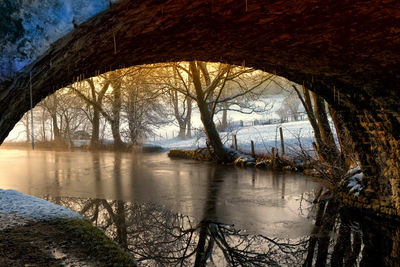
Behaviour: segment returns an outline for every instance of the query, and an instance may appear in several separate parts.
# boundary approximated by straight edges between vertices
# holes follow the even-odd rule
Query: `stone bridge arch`
[[[400,118],[400,2],[395,0],[381,1],[376,0],[362,1],[330,0],[326,1],[304,0],[291,1],[271,0],[206,0],[158,0],[136,1],[122,0],[79,26],[71,32],[54,43],[49,50],[10,81],[0,83],[0,143],[4,140],[12,128],[29,108],[29,81],[32,76],[33,100],[35,104],[48,95],[70,83],[118,68],[149,63],[188,60],[218,61],[253,67],[273,73],[304,85],[326,99],[345,119],[368,177],[372,177],[368,183],[380,195],[390,195],[395,204],[400,208]]]

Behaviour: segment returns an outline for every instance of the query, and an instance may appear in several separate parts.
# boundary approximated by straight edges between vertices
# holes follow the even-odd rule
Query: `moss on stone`
[[[86,220],[72,219],[57,219],[49,222],[55,227],[61,230],[75,239],[80,241],[90,253],[96,257],[101,262],[108,266],[138,266],[131,255],[120,247],[113,241],[105,235],[103,231],[96,227]]]

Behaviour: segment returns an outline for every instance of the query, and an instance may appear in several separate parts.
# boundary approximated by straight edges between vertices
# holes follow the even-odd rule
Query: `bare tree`
[[[86,130],[87,122],[88,121],[86,115],[83,111],[80,99],[68,90],[60,90],[57,96],[58,105],[57,106],[57,112],[60,123],[60,132],[63,139],[69,146],[73,146],[73,135],[78,129]]]
[[[123,103],[122,107],[123,113],[123,119],[127,122],[128,126],[127,129],[122,130],[122,132],[126,138],[130,140],[132,144],[137,144],[148,135],[152,133],[152,128],[171,121],[165,116],[165,110],[164,105],[160,102],[161,98],[162,90],[148,82],[148,79],[152,80],[152,77],[148,75],[148,70],[143,70],[137,69],[137,72],[134,73],[125,77],[124,82],[122,87],[123,91]]]
[[[298,114],[301,103],[296,93],[292,92],[290,94],[286,95],[283,101],[282,105],[287,112],[287,115],[292,117],[293,122],[298,120]]]
[[[108,89],[109,89],[110,81],[106,80],[90,78],[78,84],[75,84],[69,87],[73,92],[87,104],[90,108],[86,109],[85,113],[87,117],[90,121],[92,125],[92,130],[91,139],[90,143],[89,148],[93,150],[97,149],[99,147],[100,125],[100,114],[103,110],[102,111],[103,103],[103,99]]]
[[[190,77],[186,76],[185,77],[180,73],[178,73],[178,67],[180,63],[168,63],[166,64],[161,64],[147,65],[146,68],[150,70],[150,78],[152,87],[159,88],[164,92],[163,102],[164,100],[171,109],[169,112],[175,119],[179,129],[178,136],[179,138],[192,137],[191,129],[192,103],[193,99],[182,93],[182,91],[189,90],[191,86]]]
[[[340,148],[336,145],[332,129],[329,122],[328,117],[327,106],[323,98],[310,91],[303,86],[303,95],[300,91],[294,84],[293,86],[304,107],[311,125],[314,131],[316,143],[313,143],[314,148],[318,155],[321,163],[325,163],[328,171],[323,173],[330,176],[330,180],[333,184],[337,184],[349,168],[349,161],[345,159],[350,155],[345,153],[349,149],[344,146],[345,143],[349,144],[347,139],[347,142],[343,139],[345,136],[341,134],[338,135],[339,143],[342,147]],[[337,129],[340,127],[339,124],[338,117],[332,117]],[[313,100],[311,100],[311,94]]]
[[[123,77],[128,74],[131,69],[125,69],[111,72],[101,75],[100,77],[102,85],[102,89],[96,94],[95,86],[92,80],[88,80],[90,87],[91,96],[83,93],[77,88],[73,86],[68,87],[72,90],[84,101],[92,106],[94,111],[93,116],[93,124],[92,133],[93,143],[98,142],[98,131],[97,130],[99,126],[99,112],[110,124],[114,142],[114,148],[118,150],[126,147],[121,138],[120,131],[122,100],[122,94],[121,89],[123,81]],[[103,104],[105,99],[108,103],[111,110],[107,110]],[[111,95],[106,95],[109,85],[112,89]]]
[[[287,121],[288,115],[288,111],[286,107],[282,106],[276,111],[276,113],[279,117],[280,118],[280,122],[283,123]]]
[[[56,92],[50,96],[43,100],[40,104],[41,105],[46,108],[50,116],[52,123],[52,133],[54,140],[55,145],[58,146],[63,146],[64,142],[62,138],[59,126],[58,119],[57,111],[58,107],[58,102],[57,95],[60,93]]]
[[[26,142],[29,143],[31,142],[31,138],[30,127],[29,113],[27,111],[22,118],[19,123],[24,127],[24,131],[26,138]]]
[[[273,75],[263,75],[250,84],[244,82],[246,76],[253,76],[254,79],[257,73],[253,69],[247,68],[236,67],[226,64],[214,64],[197,61],[192,61],[188,63],[182,63],[176,64],[176,73],[182,82],[183,87],[169,88],[175,90],[192,99],[196,102],[200,112],[202,122],[213,154],[216,159],[223,162],[229,162],[234,160],[235,156],[226,149],[221,140],[214,122],[214,116],[221,108],[222,103],[233,101],[238,98],[251,93],[255,93],[265,87],[265,84]],[[223,94],[228,82],[236,83],[238,85],[237,90],[231,94]],[[192,87],[187,86],[189,83],[193,85]],[[188,78],[189,82],[184,81]]]

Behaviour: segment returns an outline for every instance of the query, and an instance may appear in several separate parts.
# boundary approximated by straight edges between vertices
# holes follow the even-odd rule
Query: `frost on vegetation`
[[[362,186],[361,183],[364,175],[359,166],[358,165],[357,167],[350,169],[346,174],[344,178],[344,183],[347,184],[347,188],[348,188],[350,193],[353,193],[356,197],[359,196],[359,192],[362,190]]]
[[[47,220],[59,218],[83,218],[80,214],[77,213],[59,205],[54,204],[42,199],[32,196],[24,194],[14,190],[6,190],[0,189],[0,214],[13,214],[24,218],[30,220]]]

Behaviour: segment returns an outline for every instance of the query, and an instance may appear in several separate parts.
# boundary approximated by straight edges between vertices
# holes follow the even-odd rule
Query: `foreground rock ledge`
[[[76,219],[57,219],[49,221],[34,222],[1,231],[0,232],[0,266],[71,266],[137,266],[132,256],[128,253],[124,251],[104,234],[101,230],[93,226],[87,221]]]

